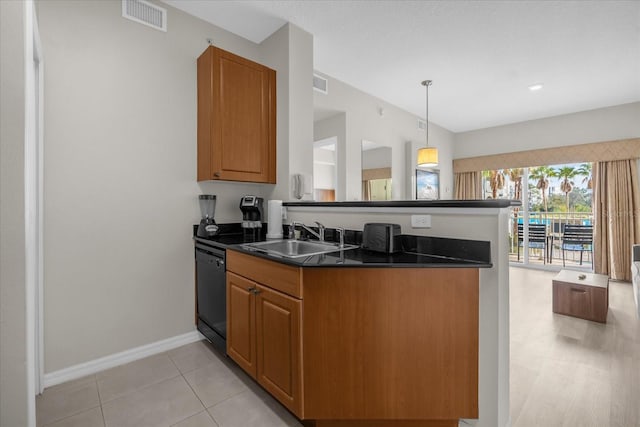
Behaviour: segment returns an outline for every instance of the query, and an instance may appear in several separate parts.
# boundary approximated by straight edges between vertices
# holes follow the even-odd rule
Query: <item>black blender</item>
[[[216,201],[216,195],[199,195],[199,202],[202,218],[197,230],[197,236],[206,238],[216,236],[219,232],[219,228],[214,221],[214,217]]]
[[[244,241],[247,242],[251,242],[260,240],[262,233],[263,203],[263,198],[251,195],[246,195],[241,198],[240,205],[240,209],[243,215],[242,225]]]

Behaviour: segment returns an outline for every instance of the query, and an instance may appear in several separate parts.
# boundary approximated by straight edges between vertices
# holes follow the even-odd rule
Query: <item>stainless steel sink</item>
[[[328,242],[312,241],[286,240],[278,240],[276,241],[270,241],[242,244],[241,246],[246,249],[288,258],[296,258],[316,255],[357,248],[359,246],[353,245],[345,245],[341,248],[337,243]]]

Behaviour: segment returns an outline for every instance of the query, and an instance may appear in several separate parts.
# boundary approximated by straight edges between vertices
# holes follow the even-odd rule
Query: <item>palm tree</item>
[[[504,174],[509,176],[510,180],[514,183],[514,199],[520,200],[522,196],[522,186],[523,168],[512,168],[510,169],[505,169]]]
[[[536,187],[541,193],[542,198],[543,202],[544,210],[546,213],[548,209],[547,202],[547,190],[549,186],[549,182],[548,178],[555,176],[553,169],[548,166],[542,166],[531,169],[529,176],[530,179],[537,180]]]
[[[501,170],[487,170],[483,172],[483,176],[489,181],[490,187],[492,191],[492,198],[497,200],[497,194],[498,190],[504,188],[504,172]]]
[[[593,188],[592,181],[592,163],[582,163],[577,170],[577,175],[582,176],[584,177],[582,181],[583,184],[587,182],[587,186],[588,190]]]
[[[561,191],[565,193],[566,200],[566,204],[567,212],[569,212],[569,194],[573,189],[574,183],[569,180],[573,178],[578,174],[578,170],[576,168],[569,166],[564,166],[559,168],[554,171],[556,177],[562,178],[560,186]]]
[[[504,174],[509,176],[510,180],[514,185],[514,199],[518,200],[522,200],[522,186],[523,168],[512,168],[510,169],[505,169]],[[519,208],[517,207],[512,208],[513,214],[513,219],[514,217],[512,235],[517,237],[518,228],[517,219],[518,221]]]

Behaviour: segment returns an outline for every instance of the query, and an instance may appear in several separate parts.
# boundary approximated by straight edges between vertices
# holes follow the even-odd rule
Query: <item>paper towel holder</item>
[[[268,231],[266,235],[267,239],[280,239],[283,237],[282,226],[282,216],[283,209],[282,204],[282,200],[268,200],[267,204],[268,216]]]
[[[310,176],[302,174],[292,174],[292,189],[293,197],[299,200],[303,198],[305,194],[312,194],[312,180]]]

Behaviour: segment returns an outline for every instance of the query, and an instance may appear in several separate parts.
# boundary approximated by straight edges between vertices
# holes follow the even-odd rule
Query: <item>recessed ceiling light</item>
[[[537,91],[543,88],[543,84],[541,83],[536,83],[538,84],[533,84],[527,87],[531,91]]]

